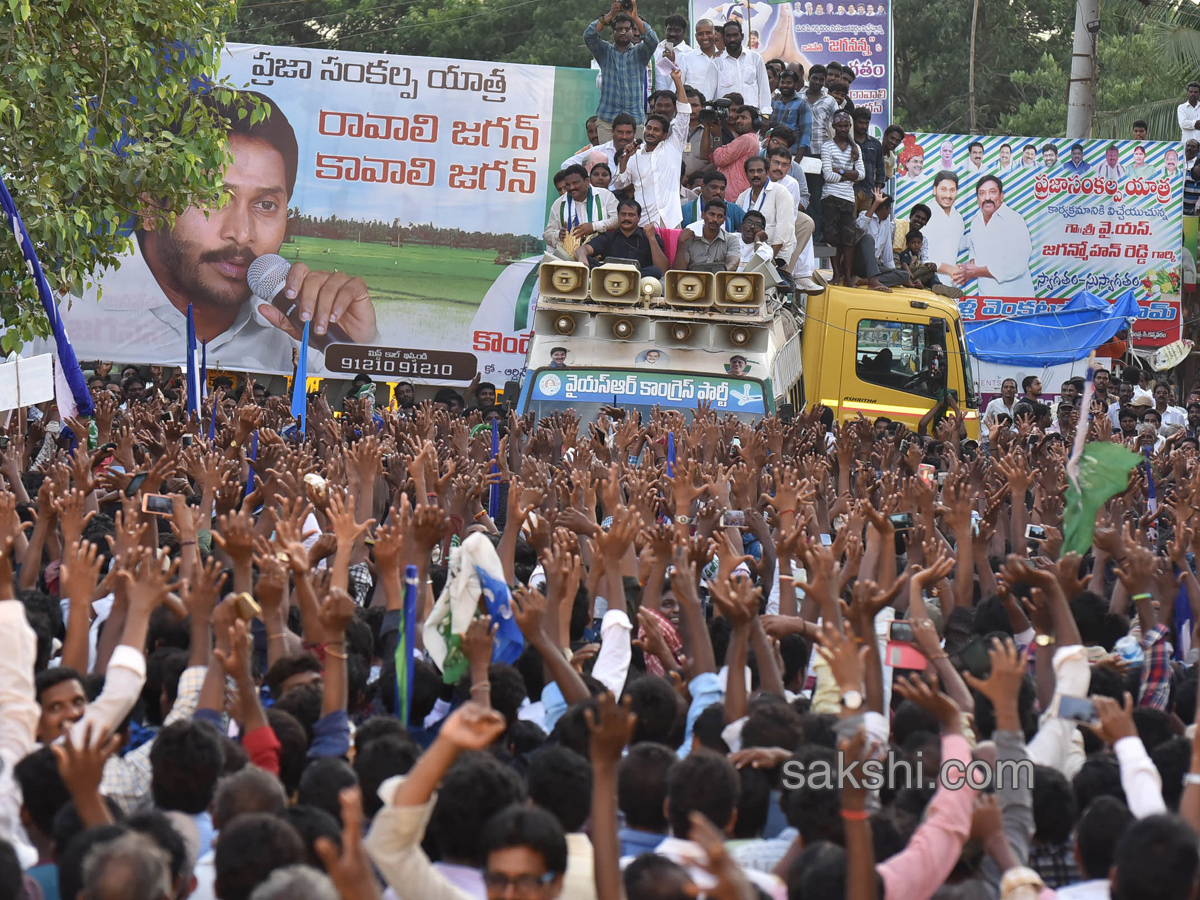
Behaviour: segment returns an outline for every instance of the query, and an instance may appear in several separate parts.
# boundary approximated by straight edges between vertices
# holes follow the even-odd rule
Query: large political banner
[[[1170,344],[1181,337],[1182,192],[1183,175],[1176,143],[917,134],[908,135],[900,152],[896,186],[896,217],[908,220],[916,203],[929,207],[931,218],[922,229],[929,261],[939,264],[940,279],[960,285],[967,295],[961,303],[964,319],[987,319],[1046,311],[1086,290],[1111,301],[1132,287],[1142,312],[1133,332],[1135,346],[1150,348]]]
[[[714,3],[710,0],[691,0],[692,23],[707,18],[719,24],[732,19],[740,20],[747,38],[745,46],[761,54],[766,61],[776,58],[802,64],[806,74],[811,66],[836,61],[851,68],[856,76],[849,94],[855,105],[870,109],[873,114],[872,129],[878,134],[891,121],[892,95],[892,39],[891,0],[870,3],[768,2],[763,1]]]
[[[297,331],[252,296],[246,280],[251,259],[273,253],[331,278],[362,278],[370,297],[356,299],[337,323],[342,333],[312,339],[308,374],[350,378],[361,371],[383,381],[464,382],[477,372],[498,383],[521,373],[528,341],[553,169],[586,142],[584,119],[595,104],[595,76],[584,70],[234,44],[224,54],[220,73],[238,87],[267,97],[275,109],[265,125],[247,134],[241,122],[230,141],[234,164],[225,176],[234,200],[218,211],[186,210],[170,233],[148,226],[131,257],[116,271],[104,273],[99,304],[94,289],[64,305],[64,317],[79,357],[180,365],[186,357],[186,309],[191,302],[211,368],[291,375]]]

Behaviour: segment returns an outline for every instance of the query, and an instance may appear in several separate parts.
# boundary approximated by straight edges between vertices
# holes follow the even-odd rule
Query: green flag
[[[1078,488],[1073,484],[1068,485],[1064,515],[1064,537],[1061,554],[1076,553],[1085,554],[1092,544],[1097,513],[1109,499],[1126,489],[1131,470],[1143,461],[1141,456],[1118,444],[1106,442],[1091,442],[1086,444],[1079,458]]]

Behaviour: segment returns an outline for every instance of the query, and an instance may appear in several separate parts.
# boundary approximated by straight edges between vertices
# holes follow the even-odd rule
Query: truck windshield
[[[650,373],[642,371],[586,369],[556,369],[546,368],[531,374],[522,395],[521,413],[532,411],[540,417],[572,408],[586,422],[594,422],[605,407],[617,407],[627,410],[638,410],[645,420],[655,406],[684,410],[697,408],[704,401],[719,415],[730,413],[747,422],[759,419],[770,410],[762,382],[753,379],[677,372]]]
[[[857,324],[856,373],[863,381],[932,398],[946,385],[946,337],[944,324],[940,321],[927,323],[864,319]]]

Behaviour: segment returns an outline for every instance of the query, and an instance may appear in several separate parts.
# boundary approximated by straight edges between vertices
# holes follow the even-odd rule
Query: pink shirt
[[[876,867],[884,885],[884,900],[929,900],[943,884],[956,864],[971,827],[976,789],[966,784],[956,790],[950,790],[944,785],[939,785],[922,822],[914,832],[905,849]],[[949,734],[942,737],[941,753],[943,766],[950,760],[958,760],[964,768],[972,760],[970,746],[961,734]]]
[[[735,202],[742,192],[750,187],[744,168],[745,160],[757,154],[760,148],[757,136],[751,132],[735,138],[732,142],[712,150],[710,159],[726,177],[727,185],[725,197],[727,202]]]

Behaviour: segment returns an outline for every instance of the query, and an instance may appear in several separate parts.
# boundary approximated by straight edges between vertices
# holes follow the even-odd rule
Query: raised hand
[[[937,689],[936,677],[932,685],[920,678],[911,675],[904,679],[897,679],[894,684],[894,689],[904,698],[912,701],[935,716],[941,724],[943,730],[950,733],[957,733],[961,731],[961,712],[957,703],[945,693]]]
[[[507,724],[503,715],[491,709],[469,701],[458,708],[444,722],[439,732],[439,738],[449,741],[453,746],[462,751],[482,750],[489,746],[505,731]]]
[[[637,717],[632,711],[632,698],[626,695],[618,706],[611,692],[605,692],[598,699],[598,712],[585,708],[584,715],[590,734],[590,759],[593,765],[607,765],[614,768],[619,761],[623,751],[633,738]]]
[[[339,791],[341,811],[342,832],[340,853],[333,839],[324,836],[316,839],[314,848],[342,900],[377,900],[381,895],[379,884],[363,844],[363,812],[361,790],[357,785]]]
[[[325,631],[327,640],[337,641],[341,638],[350,622],[355,618],[355,605],[353,600],[345,590],[333,586],[321,604],[319,611],[319,619]]]
[[[94,543],[77,541],[69,546],[62,559],[61,574],[62,589],[59,593],[70,600],[73,606],[77,604],[84,606],[90,604],[95,594],[104,558],[98,554],[98,549]]]
[[[246,511],[232,512],[217,521],[217,528],[213,533],[213,541],[238,565],[249,565],[252,559],[254,547],[253,539],[254,521]]]

